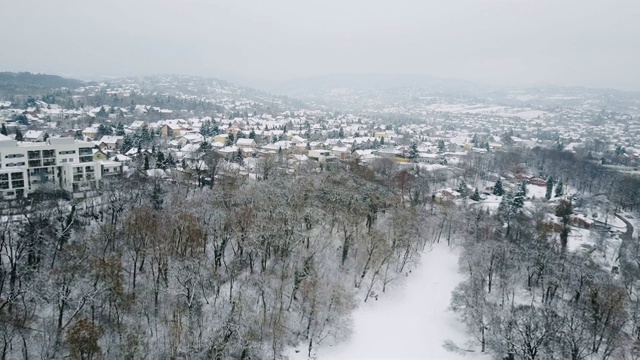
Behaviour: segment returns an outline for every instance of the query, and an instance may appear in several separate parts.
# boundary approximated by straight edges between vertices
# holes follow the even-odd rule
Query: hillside
[[[64,78],[56,75],[38,74],[27,72],[21,72],[17,73],[11,72],[0,72],[0,95],[8,94],[15,95],[33,95],[48,92],[53,89],[66,88],[73,89],[87,84],[83,81],[75,79]]]

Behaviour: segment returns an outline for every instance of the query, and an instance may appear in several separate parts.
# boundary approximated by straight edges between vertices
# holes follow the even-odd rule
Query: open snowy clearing
[[[405,283],[387,293],[381,295],[378,301],[372,300],[361,305],[353,314],[353,335],[343,343],[333,347],[321,347],[312,353],[312,358],[322,360],[375,359],[437,359],[441,360],[460,359],[489,359],[489,355],[481,355],[475,342],[466,335],[464,326],[449,308],[451,292],[464,279],[458,272],[458,253],[443,244],[435,244],[423,254],[420,266],[412,271]],[[288,354],[289,360],[299,360],[308,359],[306,346],[302,345]],[[460,348],[473,350],[473,352],[462,351],[458,353],[446,351],[443,347],[444,340],[451,340]]]

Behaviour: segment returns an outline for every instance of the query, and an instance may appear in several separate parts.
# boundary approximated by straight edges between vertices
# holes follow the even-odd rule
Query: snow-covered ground
[[[330,348],[320,348],[312,353],[312,358],[323,360],[376,359],[436,359],[440,360],[461,359],[487,359],[491,357],[481,355],[478,351],[477,343],[471,343],[463,325],[449,308],[451,291],[464,279],[458,271],[458,253],[443,244],[436,244],[429,250],[425,251],[420,266],[412,271],[401,286],[381,295],[378,301],[372,300],[361,305],[353,314],[353,335],[343,343]],[[444,340],[451,340],[461,348],[475,350],[474,352],[454,353],[443,349]],[[288,355],[290,360],[300,360],[307,359],[307,350],[302,344],[297,354],[293,348]]]

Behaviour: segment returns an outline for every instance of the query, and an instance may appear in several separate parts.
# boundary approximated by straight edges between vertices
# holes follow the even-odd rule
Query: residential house
[[[44,141],[44,137],[45,135],[44,131],[30,130],[28,130],[24,135],[24,141],[33,142],[37,142]]]
[[[100,144],[99,143],[100,148],[104,148],[110,150],[114,150],[118,149],[122,146],[124,138],[123,136],[115,136],[105,135],[99,140]]]

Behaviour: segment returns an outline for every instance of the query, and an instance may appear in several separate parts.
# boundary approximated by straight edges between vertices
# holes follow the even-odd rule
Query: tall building
[[[54,184],[65,190],[72,192],[88,191],[99,188],[103,176],[116,175],[122,173],[122,163],[110,161],[93,161],[92,149],[94,145],[88,142],[80,141],[69,138],[52,138],[44,142],[18,142],[0,134],[0,199],[8,200],[24,197],[33,192],[46,183]]]

